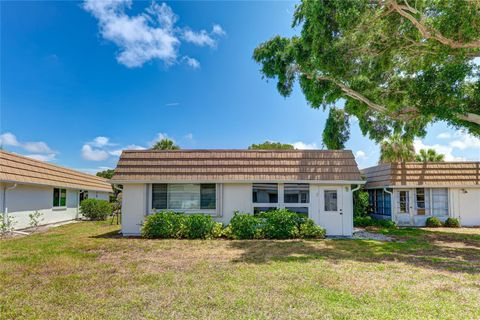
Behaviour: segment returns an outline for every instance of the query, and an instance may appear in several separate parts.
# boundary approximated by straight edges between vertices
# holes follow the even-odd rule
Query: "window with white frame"
[[[253,184],[253,203],[278,203],[278,184],[274,183],[261,183],[263,184],[257,183],[259,184]]]
[[[430,213],[430,189],[421,188],[417,188],[416,191],[415,204],[416,202],[416,214],[419,215],[429,215]]]
[[[66,189],[56,188],[54,188],[53,193],[53,207],[66,207]]]
[[[403,191],[403,190],[398,192],[398,198],[397,207],[397,211],[400,213],[409,213],[409,191]]]
[[[437,216],[448,216],[448,189],[444,188],[433,188],[431,189],[432,199],[432,215]]]
[[[284,202],[287,203],[309,203],[309,184],[284,184]]]
[[[172,210],[212,210],[216,209],[216,184],[152,184],[152,209],[159,210],[165,209]]]
[[[324,193],[324,207],[325,211],[337,211],[338,205],[337,203],[338,199],[337,194],[337,190],[325,190]]]

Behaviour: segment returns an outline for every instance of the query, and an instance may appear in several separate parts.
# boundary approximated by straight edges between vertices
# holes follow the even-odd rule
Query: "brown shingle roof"
[[[60,187],[110,192],[112,191],[111,186],[106,179],[76,171],[55,165],[36,160],[26,157],[0,150],[0,182],[28,183]]]
[[[409,162],[403,163],[398,162],[394,163],[380,165],[362,170],[367,179],[366,187],[403,186],[480,186],[480,162]]]
[[[121,155],[112,181],[119,181],[123,182],[132,181],[144,182],[151,181],[278,181],[310,180],[333,181],[339,180],[348,181],[360,181],[361,177],[353,155],[351,151],[297,150],[172,150],[168,151],[148,150],[125,150]]]

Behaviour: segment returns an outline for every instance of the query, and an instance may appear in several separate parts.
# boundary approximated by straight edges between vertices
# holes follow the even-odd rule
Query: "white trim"
[[[365,184],[367,181],[359,181],[337,180],[116,180],[111,183],[118,184],[139,184],[146,183],[155,184],[182,183],[192,184],[205,183],[242,183],[246,184],[261,183],[300,183],[317,184],[340,185]]]
[[[99,192],[112,193],[112,190],[110,189],[107,191],[103,189],[91,188],[87,186],[78,186],[76,185],[72,187],[73,186],[67,186],[69,187],[64,186],[60,187],[56,184],[49,184],[30,182],[20,182],[13,180],[0,180],[0,183],[12,183],[20,185],[28,185],[41,186],[57,188],[71,189],[78,190],[86,190],[95,191]]]

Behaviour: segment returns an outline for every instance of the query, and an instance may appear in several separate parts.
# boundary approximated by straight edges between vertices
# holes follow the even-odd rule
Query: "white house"
[[[76,219],[79,215],[79,202],[86,198],[94,198],[108,200],[112,189],[106,179],[83,173],[0,150],[0,212],[8,214],[13,220],[15,229],[21,229],[29,227],[30,219],[28,214],[38,211],[43,214],[41,224],[48,224]]]
[[[458,218],[462,226],[480,226],[480,162],[411,162],[403,163],[397,162],[389,164],[384,164],[362,170],[367,179],[366,188],[369,192],[370,204],[375,217],[385,219],[391,219],[401,226],[425,226],[425,222],[428,217],[435,216],[443,221],[449,217]]]
[[[307,216],[326,229],[328,235],[351,236],[353,228],[352,188],[364,183],[361,179],[352,151],[295,150],[274,151],[270,150],[176,150],[166,151],[144,150],[130,150],[122,153],[111,182],[123,185],[122,224],[123,235],[139,235],[145,217],[157,211],[167,210],[188,213],[200,213],[212,215],[217,221],[228,224],[235,211],[254,214],[274,208],[285,208]]]

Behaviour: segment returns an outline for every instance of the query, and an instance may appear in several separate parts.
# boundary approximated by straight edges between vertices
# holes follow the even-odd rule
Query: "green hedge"
[[[199,214],[185,215],[172,212],[162,212],[156,213],[147,217],[141,231],[143,237],[148,238],[173,238],[204,239],[224,237],[230,239],[261,239],[265,238],[272,239],[304,238],[308,239],[325,237],[325,230],[317,225],[310,219],[301,218],[297,214],[284,209],[281,209],[263,213],[259,216],[255,216],[236,212],[229,225],[223,228],[222,224],[214,221],[211,216]]]
[[[90,198],[92,199],[87,199],[83,200],[80,204],[80,209],[83,216],[92,220],[105,220],[108,216],[112,214],[113,210],[112,204],[109,201],[96,199]]]
[[[442,227],[443,225],[441,221],[436,217],[428,217],[426,221],[426,227],[436,228],[437,227]]]
[[[447,218],[444,224],[445,227],[454,228],[458,228],[460,227],[460,223],[458,219],[457,218],[453,218],[449,217],[450,218]]]
[[[370,216],[365,216],[363,217],[354,217],[354,226],[359,227],[367,227],[371,226],[385,228],[396,228],[396,223],[390,220],[378,219],[373,218]]]

